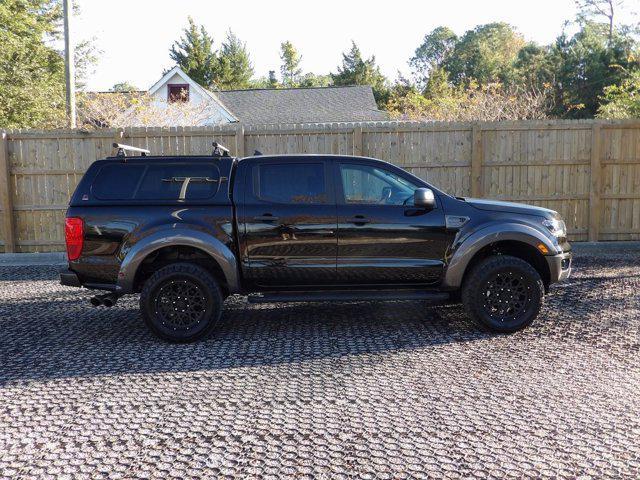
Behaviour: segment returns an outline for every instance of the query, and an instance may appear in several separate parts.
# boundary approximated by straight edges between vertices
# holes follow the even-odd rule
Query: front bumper
[[[568,251],[560,254],[545,257],[549,266],[550,276],[550,283],[554,283],[565,280],[570,277],[572,266],[572,252]]]

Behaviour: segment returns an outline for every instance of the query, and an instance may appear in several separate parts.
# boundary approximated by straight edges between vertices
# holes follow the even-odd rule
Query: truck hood
[[[556,218],[559,214],[552,210],[546,208],[530,205],[518,203],[474,198],[464,198],[463,200],[476,208],[481,210],[505,212],[519,214],[535,215],[546,218]]]

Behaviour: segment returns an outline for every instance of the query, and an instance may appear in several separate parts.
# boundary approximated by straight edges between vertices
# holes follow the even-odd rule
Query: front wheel
[[[173,342],[185,343],[195,341],[208,335],[220,318],[223,301],[223,296],[216,280],[208,271],[199,265],[188,263],[174,263],[159,269],[145,282],[140,298],[140,309],[146,324],[151,331],[161,338]]]
[[[504,255],[497,255],[486,258],[476,265],[465,280],[462,290],[462,301],[465,308],[470,315],[494,331],[503,332],[514,332],[527,326],[538,316],[541,306],[544,293],[544,285],[538,272],[528,263],[520,258]]]

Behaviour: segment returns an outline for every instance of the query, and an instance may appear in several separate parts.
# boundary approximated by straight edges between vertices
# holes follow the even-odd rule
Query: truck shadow
[[[88,293],[81,299],[76,291],[65,291],[57,297],[24,298],[0,304],[0,355],[3,359],[0,365],[0,384],[23,381],[99,375],[203,371],[297,363],[364,355],[375,356],[399,351],[428,348],[451,342],[466,342],[489,338],[493,335],[469,321],[459,306],[431,307],[422,302],[324,304],[249,305],[239,296],[228,300],[220,324],[210,337],[197,343],[180,345],[163,342],[148,332],[138,312],[136,297],[124,298],[114,308],[91,308],[87,303]]]
[[[180,345],[166,343],[149,334],[140,317],[136,296],[125,297],[113,308],[91,308],[88,303],[90,291],[58,287],[55,279],[57,268],[0,269],[0,384],[71,377],[89,377],[117,374],[140,374],[218,371],[241,368],[256,368],[341,360],[357,357],[359,361],[377,362],[380,356],[429,349],[438,354],[437,346],[480,341],[499,341],[501,336],[490,333],[469,320],[460,306],[428,307],[424,302],[283,304],[249,305],[242,297],[233,297],[227,301],[220,325],[208,339],[194,344]],[[561,341],[571,340],[588,343],[594,348],[609,349],[603,337],[614,338],[621,349],[638,349],[637,337],[640,302],[637,286],[639,259],[635,254],[626,260],[590,258],[578,259],[579,267],[569,281],[555,286],[547,298],[540,318],[525,331],[505,338],[506,345],[531,336],[555,336]]]

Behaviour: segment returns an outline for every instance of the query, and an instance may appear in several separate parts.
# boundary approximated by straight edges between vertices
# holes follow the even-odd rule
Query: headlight
[[[550,232],[554,236],[559,238],[566,237],[567,233],[566,229],[566,225],[564,221],[560,219],[546,219],[541,222]]]

